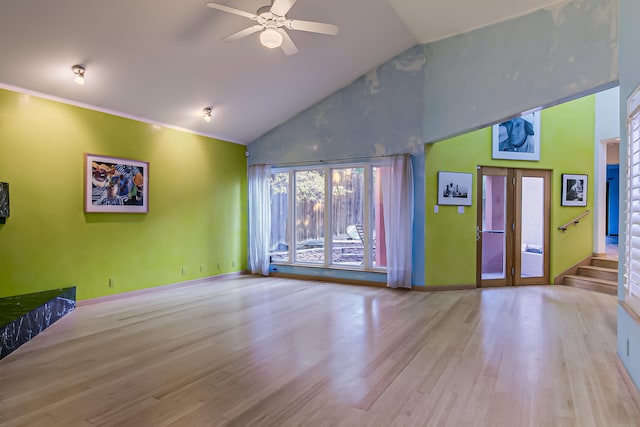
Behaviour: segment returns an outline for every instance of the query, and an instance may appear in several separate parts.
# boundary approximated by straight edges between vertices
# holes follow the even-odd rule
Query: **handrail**
[[[581,219],[591,213],[591,211],[590,210],[586,210],[586,211],[574,219],[561,226],[558,227],[558,230],[561,230],[562,232],[566,231],[569,225],[573,224],[577,225]]]

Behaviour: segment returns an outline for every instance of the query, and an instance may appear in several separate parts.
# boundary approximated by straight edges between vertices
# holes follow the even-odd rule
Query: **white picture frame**
[[[148,213],[149,183],[149,162],[85,153],[84,200],[84,213]]]
[[[472,203],[473,181],[473,177],[471,173],[467,173],[438,171],[438,205],[470,206]]]
[[[516,117],[493,126],[492,133],[492,159],[498,159],[533,161],[540,161],[540,111]]]

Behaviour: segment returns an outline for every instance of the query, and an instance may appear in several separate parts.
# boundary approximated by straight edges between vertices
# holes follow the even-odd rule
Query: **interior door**
[[[508,207],[513,205],[514,194],[512,190],[511,179],[511,171],[506,168],[481,167],[478,179],[478,194],[477,198],[479,202],[476,238],[478,246],[477,253],[477,283],[479,287],[498,286],[512,286],[512,275],[508,270],[513,263],[512,257],[513,251],[509,250],[513,245],[513,231],[509,225],[513,223],[513,210]]]
[[[476,235],[477,241],[477,286],[482,287],[509,286],[531,284],[548,284],[550,279],[548,241],[549,243],[550,193],[550,171],[506,168],[479,167],[477,199],[479,203]]]

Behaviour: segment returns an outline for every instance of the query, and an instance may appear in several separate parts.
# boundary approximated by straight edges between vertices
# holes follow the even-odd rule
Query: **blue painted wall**
[[[627,143],[626,120],[627,114],[626,101],[640,83],[640,55],[637,54],[640,41],[640,26],[636,23],[640,15],[640,0],[620,0],[619,35],[619,72],[621,111],[620,133],[621,137],[620,148],[620,164],[626,164],[626,153]],[[620,307],[618,313],[618,332],[617,342],[618,355],[638,388],[640,385],[640,325]],[[626,224],[623,217],[619,233],[619,246],[620,254],[624,255],[625,247],[625,230]],[[621,178],[620,187],[621,202],[620,211],[624,212],[626,181]],[[619,299],[624,300],[623,272],[621,264],[619,274]],[[627,354],[627,339],[629,343],[629,351]]]
[[[296,164],[300,162],[332,162],[343,160],[369,158],[386,155],[406,153],[412,154],[415,200],[413,242],[413,283],[419,286],[424,284],[424,167],[424,149],[422,127],[424,102],[423,95],[425,60],[422,46],[415,46],[396,58],[384,64],[318,104],[249,145],[250,164],[265,163],[275,165]],[[322,273],[330,277],[344,278],[342,272],[329,270]],[[304,274],[305,268],[298,267],[295,274]],[[320,270],[313,267],[310,274],[316,276]],[[355,280],[359,273],[351,273]]]
[[[549,106],[617,84],[617,26],[618,0],[575,0],[556,7],[429,44],[415,46],[253,142],[248,148],[250,154],[249,163],[280,165],[368,157],[409,152],[413,155],[415,198],[413,245],[413,285],[424,285],[425,180],[424,173],[424,143],[433,142],[479,128],[535,107]]]
[[[619,165],[610,164],[612,165],[607,165],[607,182],[608,186],[607,205],[607,236],[618,236],[619,230],[619,184]]]
[[[525,16],[425,45],[426,64],[424,134],[425,142],[433,142],[483,127],[532,108],[550,106],[594,92],[594,88],[602,89],[613,86],[617,80],[617,22],[618,0],[575,0],[550,9],[538,11]]]

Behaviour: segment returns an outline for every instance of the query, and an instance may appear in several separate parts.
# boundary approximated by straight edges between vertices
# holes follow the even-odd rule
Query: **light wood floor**
[[[568,287],[556,286],[423,293],[277,279],[242,277],[178,288],[81,307],[0,362],[0,426],[10,426],[274,426],[640,426],[640,414],[615,366],[616,297]]]

